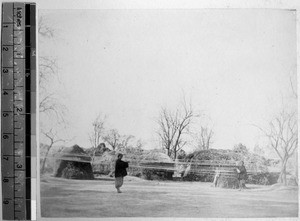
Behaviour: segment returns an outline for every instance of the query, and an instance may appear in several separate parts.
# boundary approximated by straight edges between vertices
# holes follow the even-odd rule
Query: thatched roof
[[[82,148],[77,145],[73,145],[72,147],[66,147],[62,150],[57,158],[60,160],[75,161],[80,162],[84,162],[88,163],[91,161],[91,157],[82,149],[84,148]]]
[[[204,161],[221,162],[225,163],[226,162],[234,165],[236,161],[237,162],[243,160],[248,171],[249,170],[259,172],[265,172],[268,170],[267,165],[267,161],[265,158],[253,153],[249,152],[238,152],[233,150],[215,149],[210,149],[208,150],[204,150],[196,151],[186,156],[185,161],[199,162]]]
[[[142,158],[141,162],[142,161],[147,161],[162,162],[166,163],[173,162],[171,158],[168,155],[157,150],[151,150],[147,152],[146,152]]]

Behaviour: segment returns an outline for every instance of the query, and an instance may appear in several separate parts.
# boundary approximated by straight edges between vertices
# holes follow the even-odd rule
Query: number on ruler
[[[3,47],[3,51],[8,51],[10,49],[7,47]]]
[[[9,179],[5,178],[3,180],[4,184],[5,183],[9,182]]]
[[[9,136],[7,135],[3,135],[3,139],[9,139]]]
[[[3,69],[3,73],[8,73],[8,69]]]
[[[4,200],[3,203],[4,204],[9,204],[9,201],[8,200]]]
[[[10,115],[7,113],[3,113],[3,117],[8,117]]]
[[[2,158],[7,161],[9,160],[9,157],[5,156]]]
[[[8,92],[7,91],[3,91],[3,95],[8,95]]]

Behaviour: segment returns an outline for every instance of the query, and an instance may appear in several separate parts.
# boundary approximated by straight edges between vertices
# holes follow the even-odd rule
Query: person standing
[[[239,188],[239,190],[240,192],[243,187],[244,189],[246,178],[247,180],[247,172],[243,161],[241,161],[239,166],[236,169],[236,170],[238,174]]]
[[[118,193],[121,193],[121,191],[120,189],[123,184],[123,180],[124,178],[127,174],[126,168],[128,168],[128,162],[126,162],[122,161],[123,154],[118,154],[115,166],[115,186],[117,190]]]

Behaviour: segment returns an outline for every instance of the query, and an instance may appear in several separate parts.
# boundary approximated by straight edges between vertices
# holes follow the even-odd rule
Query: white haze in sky
[[[60,99],[69,109],[67,116],[69,124],[63,136],[74,137],[67,145],[77,144],[84,147],[91,147],[87,134],[92,128],[91,123],[99,112],[108,115],[106,128],[117,128],[121,134],[131,134],[144,140],[146,148],[157,148],[157,138],[155,132],[157,126],[155,122],[161,106],[176,107],[183,95],[192,102],[194,109],[206,115],[205,122],[212,126],[215,134],[213,148],[232,148],[235,144],[242,143],[251,149],[257,144],[264,145],[261,133],[253,124],[264,126],[284,107],[288,109],[296,105],[295,100],[291,98],[290,78],[296,82],[296,17],[294,11],[284,10],[245,10],[238,9],[218,10],[205,10],[54,10],[40,10],[39,14],[45,23],[55,30],[53,39],[39,38],[39,56],[51,56],[57,59],[59,81],[49,82],[49,91],[54,91],[60,95]],[[49,120],[42,118],[41,122],[47,124]]]

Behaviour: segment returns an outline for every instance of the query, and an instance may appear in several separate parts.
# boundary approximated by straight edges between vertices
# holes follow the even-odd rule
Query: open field
[[[96,180],[71,180],[49,177],[41,177],[41,209],[42,217],[204,217],[225,217],[298,217],[298,192],[297,188],[282,188],[266,186],[246,185],[250,188],[242,191],[230,189],[223,189],[211,187],[211,183],[190,182],[148,181],[133,177],[126,177],[122,189],[123,193],[119,194],[115,191],[113,178],[100,178]]]

